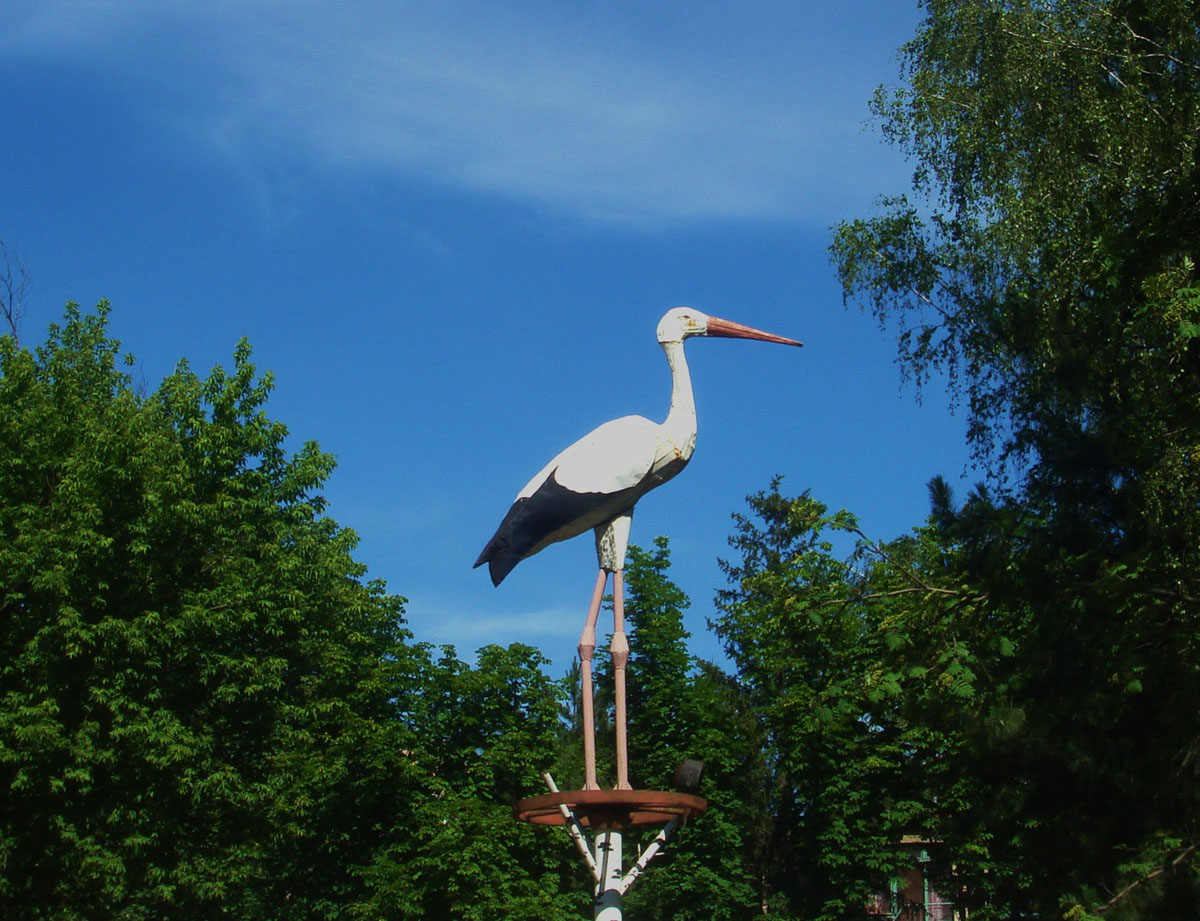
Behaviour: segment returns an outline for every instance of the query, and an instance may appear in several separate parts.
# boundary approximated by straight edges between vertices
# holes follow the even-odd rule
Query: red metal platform
[[[704,813],[707,808],[707,800],[695,795],[675,792],[634,790],[576,790],[557,792],[520,800],[513,809],[517,820],[543,825],[563,825],[567,823],[562,811],[563,805],[575,814],[583,825],[594,828],[619,827],[665,823],[677,818],[687,821]]]

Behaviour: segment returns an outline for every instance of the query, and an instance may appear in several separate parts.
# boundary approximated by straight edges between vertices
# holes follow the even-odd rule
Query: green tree
[[[539,786],[536,772],[555,755],[561,688],[543,675],[541,658],[527,647],[481,649],[475,667],[413,641],[403,625],[403,603],[352,558],[356,536],[325,515],[320,489],[334,462],[311,442],[289,456],[286,429],[264,411],[272,381],[257,376],[245,342],[237,348],[232,372],[218,368],[202,380],[183,364],[152,393],[141,396],[119,366],[119,345],[106,335],[107,304],[89,315],[72,306],[35,352],[0,337],[0,821],[0,915],[33,919],[250,918],[574,918],[587,900],[566,854],[511,818],[511,804]]]
[[[369,858],[381,828],[359,816],[403,813],[405,727],[393,717],[394,673],[406,667],[400,598],[361,578],[365,569],[350,557],[356,537],[323,515],[319,488],[333,461],[310,443],[290,458],[284,450],[285,428],[262,412],[271,380],[256,378],[246,345],[239,346],[232,374],[219,369],[202,381],[182,364],[152,396],[140,397],[118,365],[118,345],[105,336],[107,305],[88,316],[73,307],[36,352],[20,349],[11,336],[0,339],[0,591],[3,624],[0,681],[0,766],[5,794],[0,811],[0,907],[11,917],[207,917],[233,906],[277,916],[308,916],[351,897],[356,865]]]
[[[741,558],[724,564],[730,586],[719,594],[715,627],[737,669],[736,676],[762,728],[763,755],[770,779],[767,813],[770,823],[761,864],[767,890],[763,908],[786,917],[831,919],[861,917],[873,895],[882,892],[907,863],[899,847],[903,835],[930,834],[940,762],[954,742],[924,720],[914,720],[909,700],[930,677],[923,650],[919,666],[905,652],[919,645],[900,621],[910,594],[927,595],[933,587],[911,577],[901,558],[916,555],[913,547],[882,548],[864,543],[857,555],[846,561],[835,556],[830,536],[837,531],[858,533],[854,519],[843,511],[832,515],[810,496],[784,497],[775,481],[770,490],[750,497],[751,516],[738,515],[731,543]]]
[[[417,747],[410,753],[423,779],[411,825],[382,848],[370,875],[377,888],[366,916],[420,919],[487,919],[517,917],[541,921],[572,921],[585,913],[592,900],[585,872],[577,866],[569,840],[553,830],[514,822],[512,807],[517,800],[545,791],[540,774],[557,757],[559,717],[565,688],[545,675],[545,659],[529,646],[483,647],[474,667],[458,659],[452,647],[442,647],[439,658],[428,657],[417,682],[420,689],[405,717],[417,737]]]
[[[881,215],[841,226],[832,247],[846,293],[898,328],[901,364],[918,381],[944,370],[966,401],[972,442],[992,481],[960,507],[936,484],[933,522],[951,572],[944,587],[981,600],[956,634],[981,659],[964,674],[958,719],[972,747],[955,760],[959,778],[980,793],[947,817],[948,849],[979,868],[966,897],[986,900],[975,909],[1121,917],[1195,911],[1200,895],[1194,852],[1200,841],[1200,710],[1198,549],[1200,545],[1200,292],[1194,268],[1200,245],[1200,22],[1189,0],[927,0],[920,33],[902,49],[907,88],[875,97],[885,133],[915,160],[915,196],[886,199]]]

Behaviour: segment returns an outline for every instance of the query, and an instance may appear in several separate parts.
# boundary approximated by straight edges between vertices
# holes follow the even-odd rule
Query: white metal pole
[[[644,872],[648,864],[659,852],[670,836],[680,824],[680,818],[673,818],[657,835],[653,841],[646,847],[634,865],[624,877],[621,883],[621,891],[626,892]]]
[[[594,921],[622,921],[622,895],[624,891],[622,861],[622,830],[618,827],[608,827],[599,830],[595,838],[598,863],[601,871],[600,880],[596,888]]]
[[[601,878],[599,870],[593,857],[584,832],[578,819],[570,808],[562,803],[559,808],[568,832],[575,842],[580,853],[588,867],[594,881],[598,884]],[[559,790],[549,771],[543,771],[542,776],[552,793],[558,793]]]

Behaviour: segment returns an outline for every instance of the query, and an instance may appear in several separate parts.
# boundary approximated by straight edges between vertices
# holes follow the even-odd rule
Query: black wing
[[[567,489],[557,482],[554,470],[532,495],[517,499],[510,508],[493,536],[486,545],[474,565],[478,567],[488,562],[492,583],[497,586],[520,561],[551,543],[577,535],[609,520],[632,507],[639,494],[638,486],[632,487],[613,493],[580,493]]]

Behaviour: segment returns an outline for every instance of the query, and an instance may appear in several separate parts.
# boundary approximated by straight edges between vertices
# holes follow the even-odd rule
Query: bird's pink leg
[[[602,568],[598,575],[585,626],[578,645],[581,668],[581,700],[585,771],[584,790],[600,790],[596,776],[594,706],[592,671],[592,660],[595,648],[595,629],[607,579],[607,572]]]
[[[610,648],[614,671],[614,683],[617,781],[615,790],[632,790],[628,778],[628,763],[626,717],[626,668],[629,657],[629,644],[624,630],[623,591],[623,569],[617,568],[613,574],[613,592],[614,630]]]

